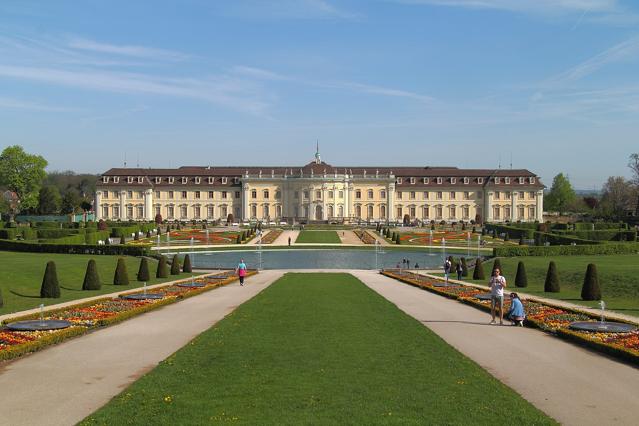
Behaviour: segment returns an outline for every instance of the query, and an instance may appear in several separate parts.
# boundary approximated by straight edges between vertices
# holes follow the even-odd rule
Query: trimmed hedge
[[[162,255],[161,255],[158,262],[156,272],[156,278],[167,278],[169,275],[169,270],[168,268],[166,256]]]
[[[59,283],[57,275],[56,265],[54,261],[49,261],[46,266],[41,287],[40,296],[42,298],[60,298],[60,290]]]
[[[184,259],[183,261],[183,265],[182,269],[184,273],[192,273],[192,266],[189,254],[186,254]]]
[[[150,244],[133,246],[111,245],[95,245],[73,244],[64,244],[48,242],[34,243],[36,242],[0,240],[0,251],[14,251],[23,252],[46,253],[81,254],[112,255],[144,256],[149,254],[151,245]]]
[[[180,273],[180,265],[179,258],[177,254],[176,253],[173,257],[170,271],[171,275],[179,275]]]
[[[139,269],[137,275],[137,281],[140,281],[145,282],[150,280],[150,274],[149,270],[148,261],[146,257],[142,257],[140,262]]]
[[[117,264],[114,276],[113,285],[129,285],[129,280],[128,273],[125,261],[123,258],[119,258]]]
[[[481,258],[477,258],[476,261],[473,273],[473,280],[483,280],[485,279],[485,275]]]
[[[550,246],[521,246],[501,247],[493,249],[493,255],[497,257],[543,256],[574,255],[604,255],[627,254],[634,254],[639,253],[639,243],[604,243],[606,244],[586,245],[580,245],[574,246],[570,245]]]
[[[595,264],[591,263],[587,266],[587,269],[582,288],[581,295],[582,300],[587,301],[601,300],[601,291],[597,271]]]
[[[523,261],[519,261],[518,264],[515,281],[515,286],[520,288],[524,288],[528,285],[526,269]]]
[[[91,259],[88,262],[83,283],[82,290],[98,290],[101,288],[101,284],[99,276],[97,269],[95,260]]]
[[[555,261],[550,261],[544,285],[544,292],[551,292],[556,293],[560,292],[560,284],[556,266]]]

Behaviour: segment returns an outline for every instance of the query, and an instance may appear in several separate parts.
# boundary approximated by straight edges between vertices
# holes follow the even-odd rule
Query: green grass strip
[[[552,420],[416,321],[348,274],[288,274],[163,362],[87,419],[81,424],[146,424],[150,421],[157,425],[206,424],[228,421],[246,424],[553,424]]]
[[[295,243],[340,243],[341,241],[336,231],[312,231],[304,230],[299,233]]]

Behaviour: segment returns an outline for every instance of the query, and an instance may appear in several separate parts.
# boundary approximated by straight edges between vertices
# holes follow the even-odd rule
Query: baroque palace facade
[[[318,151],[314,161],[302,167],[185,167],[171,169],[114,168],[101,175],[97,188],[95,204],[96,218],[108,220],[153,220],[158,213],[167,220],[226,220],[231,213],[236,221],[327,221],[350,222],[362,220],[387,222],[401,221],[408,215],[411,221],[486,221],[491,222],[520,221],[531,222],[543,220],[543,185],[535,174],[527,170],[485,169],[461,169],[450,167],[335,167],[323,162]]]

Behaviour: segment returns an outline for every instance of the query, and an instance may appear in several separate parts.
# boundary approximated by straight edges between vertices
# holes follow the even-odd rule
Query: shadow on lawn
[[[17,296],[22,297],[29,298],[33,298],[40,299],[40,295],[32,295],[22,294],[14,290],[10,290],[10,294],[11,293]]]

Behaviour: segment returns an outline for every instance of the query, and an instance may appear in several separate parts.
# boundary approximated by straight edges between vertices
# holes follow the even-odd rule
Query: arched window
[[[263,217],[265,218],[269,218],[270,216],[270,209],[268,205],[264,205],[263,210]]]
[[[332,205],[329,205],[327,210],[328,216],[329,218],[334,216],[334,212],[333,207]]]
[[[357,205],[355,208],[355,215],[357,218],[361,218],[361,206]]]
[[[252,205],[251,208],[251,218],[256,218],[257,216],[257,207],[256,205]]]
[[[385,217],[386,219],[386,209],[385,205],[381,205],[383,206],[380,206],[380,218],[384,219]]]
[[[373,199],[373,190],[368,190],[368,199]]]
[[[367,219],[372,219],[373,217],[373,206],[371,205],[369,205],[367,209]],[[371,191],[370,191],[371,193],[373,192]]]
[[[282,207],[278,205],[277,207],[276,205],[276,216],[279,218],[283,217],[282,216]]]
[[[344,216],[344,213],[343,206],[340,205],[338,208],[338,217],[340,217],[340,218]]]

